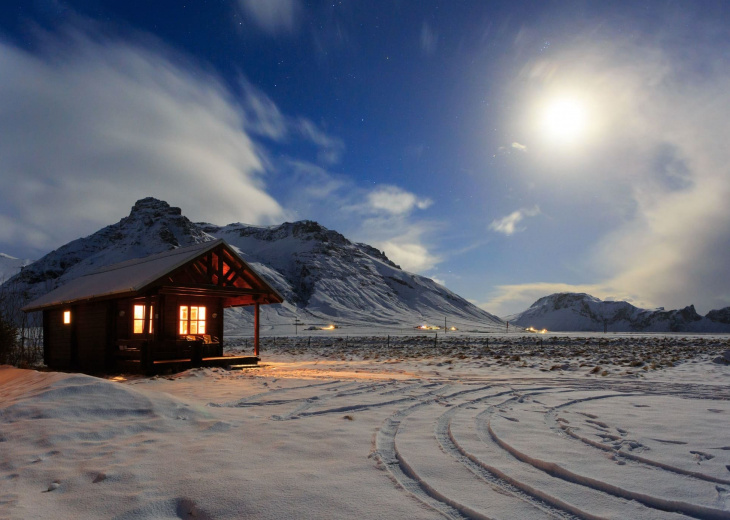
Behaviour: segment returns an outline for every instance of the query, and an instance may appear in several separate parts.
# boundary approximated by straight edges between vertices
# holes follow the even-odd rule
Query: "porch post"
[[[257,356],[259,355],[259,331],[260,321],[259,304],[255,302],[254,315],[254,355]]]

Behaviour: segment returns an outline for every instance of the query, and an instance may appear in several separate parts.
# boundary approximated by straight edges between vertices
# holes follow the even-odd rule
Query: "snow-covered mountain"
[[[621,301],[604,301],[584,293],[557,293],[538,299],[528,310],[503,318],[522,327],[531,327],[553,331],[644,332],[730,332],[730,307],[711,311],[705,316],[698,315],[693,305],[677,310],[666,311],[662,308],[650,310],[638,308],[627,302]]]
[[[205,223],[196,224],[183,216],[181,210],[153,197],[137,201],[128,217],[87,237],[75,240],[50,253],[27,267],[7,283],[37,297],[70,280],[103,266],[217,238],[225,239],[274,287],[284,296],[286,304],[262,306],[262,324],[275,332],[288,333],[297,317],[305,324],[327,324],[410,328],[424,323],[443,324],[444,320],[460,329],[503,330],[504,324],[500,319],[477,307],[430,279],[403,271],[381,252],[369,245],[353,243],[340,234],[311,221],[305,221],[266,227],[231,224],[223,227]],[[245,309],[230,309],[226,317],[228,332],[250,333],[251,314]]]
[[[18,259],[0,252],[0,284],[4,281],[9,279],[18,273],[22,268],[31,263],[31,261]]]
[[[312,221],[304,221],[269,227],[259,227],[236,224],[223,227],[201,224],[201,229],[206,233],[217,238],[222,238],[242,252],[243,257],[258,269],[280,291],[287,301],[307,311],[309,315],[340,323],[352,322],[382,325],[408,324],[415,326],[424,322],[443,323],[445,316],[451,325],[479,324],[483,329],[496,328],[501,329],[505,326],[499,319],[482,310],[430,279],[403,271],[380,251],[366,244],[353,243],[335,231],[329,230]]]

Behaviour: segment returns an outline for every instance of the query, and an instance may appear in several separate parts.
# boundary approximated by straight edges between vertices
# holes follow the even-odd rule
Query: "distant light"
[[[333,330],[337,328],[334,324],[331,324],[325,327],[322,327],[321,331],[322,330]]]
[[[530,326],[530,327],[525,328],[526,332],[530,332],[535,333],[545,334],[549,332],[548,330],[544,328],[540,330],[535,329],[534,327]]]
[[[415,327],[416,329],[427,330],[441,330],[441,327],[437,326],[427,325],[428,324],[425,324]]]
[[[64,311],[63,314],[63,323],[66,324],[70,324],[71,322],[71,311]]]

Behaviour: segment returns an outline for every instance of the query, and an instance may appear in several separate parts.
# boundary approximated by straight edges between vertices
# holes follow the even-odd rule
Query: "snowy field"
[[[713,361],[730,348],[729,336],[581,335],[518,335],[441,336],[435,344],[431,336],[265,338],[262,367],[248,370],[197,369],[174,375],[101,379],[83,375],[0,368],[0,519],[78,519],[411,518],[539,519],[543,518],[626,519],[730,519],[730,365]],[[246,338],[234,342],[245,348]]]

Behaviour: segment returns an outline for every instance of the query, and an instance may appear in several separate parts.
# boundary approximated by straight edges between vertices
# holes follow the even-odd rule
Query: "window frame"
[[[150,305],[134,303],[132,305],[132,334],[137,336],[145,334],[145,325],[147,322],[149,312],[149,324],[147,332],[149,334],[154,334],[154,305]],[[137,310],[141,308],[142,312],[142,318],[137,318]],[[142,325],[139,333],[136,327],[140,321]]]
[[[207,305],[200,305],[186,304],[178,306],[178,336],[199,335],[203,335],[207,334],[207,326],[208,318]],[[193,320],[194,308],[197,318]],[[193,328],[193,324],[195,324],[195,332],[192,332]]]

